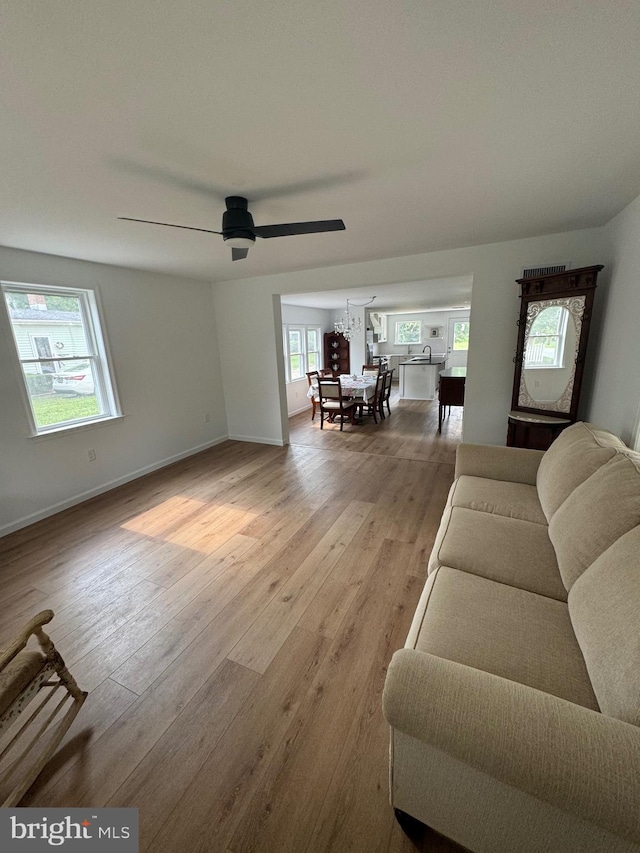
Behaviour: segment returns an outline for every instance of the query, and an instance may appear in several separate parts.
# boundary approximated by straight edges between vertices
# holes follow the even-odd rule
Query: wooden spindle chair
[[[1,807],[12,807],[18,803],[43,769],[59,745],[85,700],[87,693],[81,691],[43,627],[55,616],[52,610],[44,610],[29,621],[19,635],[0,652],[0,778],[5,799]],[[26,647],[31,635],[36,637],[40,649]],[[36,698],[43,699],[35,704],[27,714],[27,708]]]

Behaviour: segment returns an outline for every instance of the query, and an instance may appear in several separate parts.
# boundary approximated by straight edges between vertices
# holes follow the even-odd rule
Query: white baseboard
[[[306,411],[309,412],[311,411],[311,406],[307,405],[300,408],[290,412],[288,412],[288,418],[290,418],[296,415]]]
[[[286,443],[281,439],[273,439],[262,437],[235,435],[229,435],[227,439],[231,440],[279,446],[285,446]]]
[[[0,537],[4,536],[44,519],[55,514],[148,474],[228,440],[230,437],[225,435],[211,441],[156,462],[103,484],[94,488],[78,494],[0,527]]]

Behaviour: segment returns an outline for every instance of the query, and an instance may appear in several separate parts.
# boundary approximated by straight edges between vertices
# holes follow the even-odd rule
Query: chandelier
[[[362,304],[358,304],[347,299],[346,312],[339,320],[334,323],[335,332],[343,335],[346,340],[349,342],[354,334],[359,334],[362,330],[362,322],[360,316],[352,316],[350,312],[350,304],[359,307],[363,307],[372,303],[376,297],[374,296]]]

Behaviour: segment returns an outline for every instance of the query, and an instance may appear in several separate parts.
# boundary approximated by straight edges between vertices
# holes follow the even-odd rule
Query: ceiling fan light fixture
[[[232,236],[234,237],[225,238],[225,243],[233,248],[246,249],[252,248],[256,240],[248,237],[238,236]]]
[[[246,198],[237,196],[230,196],[225,199],[226,209],[222,217],[222,231],[217,231],[190,226],[177,225],[170,223],[126,217],[118,217],[130,221],[173,227],[212,234],[221,235],[224,241],[232,250],[232,261],[246,259],[249,251],[253,246],[257,237],[266,239],[293,235],[314,234],[329,231],[346,230],[343,220],[326,220],[311,222],[282,223],[256,227],[251,214],[248,210],[248,202]]]

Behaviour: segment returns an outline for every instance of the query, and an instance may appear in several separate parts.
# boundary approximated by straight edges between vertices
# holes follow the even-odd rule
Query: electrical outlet
[[[91,462],[96,461],[96,453],[95,449],[89,449],[87,452],[87,457],[89,462]]]

